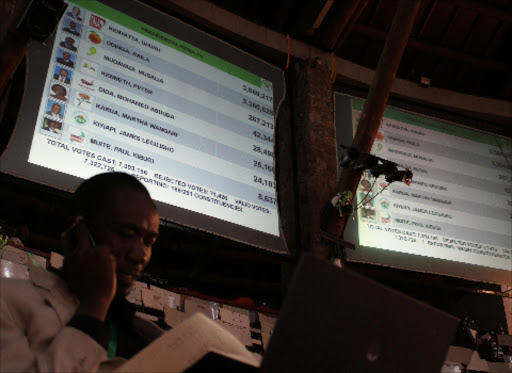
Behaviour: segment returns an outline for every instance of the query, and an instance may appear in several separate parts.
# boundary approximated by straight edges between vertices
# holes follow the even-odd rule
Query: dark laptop
[[[457,318],[376,282],[348,269],[341,269],[314,257],[309,253],[301,258],[291,282],[270,342],[263,359],[261,367],[262,372],[417,372],[435,373],[440,372],[448,347],[452,341],[459,322]]]

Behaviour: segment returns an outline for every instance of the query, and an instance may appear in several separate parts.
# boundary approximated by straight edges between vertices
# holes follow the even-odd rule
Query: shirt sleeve
[[[77,328],[68,326],[62,327],[44,350],[35,350],[33,345],[40,342],[38,338],[26,334],[26,326],[22,325],[20,318],[14,318],[10,308],[4,298],[0,296],[0,370],[7,372],[96,372],[100,363],[106,359],[107,352],[95,339]]]

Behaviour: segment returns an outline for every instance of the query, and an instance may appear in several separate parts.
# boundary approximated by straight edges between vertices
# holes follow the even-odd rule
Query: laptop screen
[[[345,268],[341,269],[314,257],[309,253],[301,258],[289,287],[271,340],[262,362],[261,371],[320,372],[324,371],[359,372],[440,372],[449,345],[453,339],[459,320],[452,316]]]

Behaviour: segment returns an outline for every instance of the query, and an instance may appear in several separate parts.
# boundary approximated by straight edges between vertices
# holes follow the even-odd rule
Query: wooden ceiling
[[[430,85],[472,95],[512,101],[512,0],[423,0],[397,75],[398,77],[417,82],[423,77],[430,79]],[[247,19],[281,33],[311,44],[318,48],[334,53],[338,56],[369,68],[376,67],[398,4],[398,0],[310,0],[303,2],[288,0],[264,0],[254,1],[224,0],[209,0],[209,2]]]

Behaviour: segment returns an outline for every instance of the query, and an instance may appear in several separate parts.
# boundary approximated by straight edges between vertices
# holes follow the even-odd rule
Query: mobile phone
[[[68,229],[66,232],[70,238],[73,248],[73,249],[77,247],[78,247],[78,221],[75,221]],[[94,247],[96,246],[96,242],[90,230],[87,225],[86,223],[85,225],[89,239],[89,243],[90,247]]]

